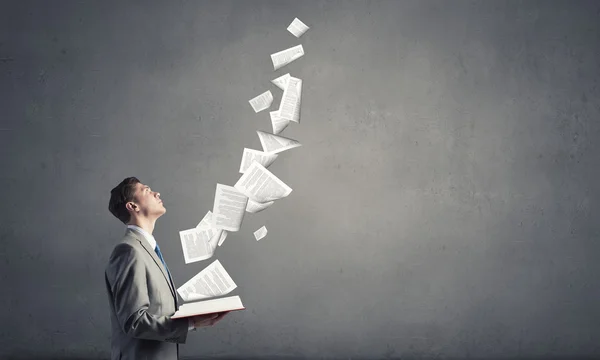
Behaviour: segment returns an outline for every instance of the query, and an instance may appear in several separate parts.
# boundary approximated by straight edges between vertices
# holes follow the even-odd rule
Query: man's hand
[[[227,312],[223,312],[205,315],[201,315],[193,317],[192,318],[193,323],[195,328],[212,326],[222,319],[229,311],[225,311]]]

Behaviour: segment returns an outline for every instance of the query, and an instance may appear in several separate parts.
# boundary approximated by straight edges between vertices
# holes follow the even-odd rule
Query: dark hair
[[[135,177],[127,177],[118,185],[111,190],[111,195],[108,208],[111,213],[126,225],[130,219],[129,211],[126,208],[126,203],[134,200],[135,189],[137,184],[141,182]]]

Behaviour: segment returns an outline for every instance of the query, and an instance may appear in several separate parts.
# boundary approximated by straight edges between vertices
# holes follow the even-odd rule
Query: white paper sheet
[[[260,203],[255,201],[251,199],[249,199],[247,204],[246,211],[250,213],[257,213],[271,206],[274,202],[275,201],[271,201],[264,203]]]
[[[271,53],[271,57],[274,68],[274,70],[277,70],[297,59],[304,55],[304,50],[301,44],[272,54]]]
[[[242,223],[248,198],[233,187],[217,183],[213,207],[212,227],[229,231],[239,231]]]
[[[249,101],[250,104],[255,112],[256,113],[257,113],[266,109],[270,107],[273,101],[273,97],[271,91],[270,93],[270,90],[261,94],[250,100]]]
[[[293,190],[268,170],[255,161],[241,177],[234,186],[236,189],[249,198],[256,202],[263,203],[280,199],[289,195]]]
[[[218,242],[218,246],[221,246],[226,238],[228,234],[229,233],[225,230],[223,230],[219,240]]]
[[[216,260],[176,290],[184,301],[190,301],[204,299],[227,294],[238,287],[222,265],[219,260]]]
[[[196,227],[197,228],[202,230],[203,229],[211,228],[212,218],[212,213],[209,209],[202,219],[198,224]]]
[[[196,227],[197,229],[207,231],[207,235],[209,239],[208,243],[213,252],[216,248],[218,244],[222,242],[226,236],[226,232],[225,230],[212,227],[212,217],[213,213],[209,210],[200,222]]]
[[[304,34],[309,28],[309,27],[300,20],[296,17],[288,27],[287,30],[291,33],[298,38]]]
[[[195,228],[186,230],[179,231],[179,234],[185,261],[186,264],[203,260],[210,258],[213,254],[213,250],[209,243],[210,238],[210,234],[209,230],[202,230]]]
[[[264,152],[276,154],[277,153],[297,147],[302,146],[298,141],[278,135],[276,135],[258,130],[257,133],[259,137],[260,142]]]
[[[282,90],[286,90],[285,89],[287,85],[287,82],[290,76],[290,73],[288,73],[274,79],[270,81]]]
[[[280,133],[289,125],[290,121],[285,119],[283,119],[279,116],[279,112],[277,109],[276,111],[272,111],[268,114],[270,114],[271,122],[273,130],[273,134],[278,134]]]
[[[275,161],[278,156],[277,154],[265,153],[265,152],[247,148],[244,148],[241,162],[239,172],[244,173],[253,161],[257,161],[266,168],[267,168]]]
[[[262,226],[262,227],[254,232],[255,239],[258,241],[265,237],[267,234],[267,230],[265,226]]]
[[[293,121],[299,123],[300,121],[301,96],[302,94],[302,80],[298,78],[290,76],[280,102],[279,110],[279,117],[286,120]]]

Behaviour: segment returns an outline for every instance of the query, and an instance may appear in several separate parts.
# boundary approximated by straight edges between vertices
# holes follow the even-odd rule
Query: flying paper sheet
[[[249,199],[247,204],[246,211],[250,213],[256,213],[261,211],[267,208],[272,205],[275,201],[271,201],[264,203],[260,203],[255,201],[251,199]]]
[[[191,301],[213,297],[227,294],[238,287],[221,264],[219,260],[216,260],[176,290],[184,301]]]
[[[215,229],[214,235],[211,237],[209,241],[209,245],[212,251],[214,252],[218,244],[221,239],[223,232],[225,232],[225,230],[223,229]]]
[[[208,230],[201,230],[194,228],[179,232],[184,258],[186,264],[203,260],[210,258],[213,254],[213,250],[209,243],[210,239],[210,234]]]
[[[298,38],[306,32],[306,31],[310,28],[297,18],[296,17],[288,27],[287,30],[291,33]]]
[[[273,99],[272,92],[271,94],[270,90],[265,92],[250,100],[249,101],[250,104],[256,113],[257,113],[266,109],[270,107],[272,103]]]
[[[220,247],[226,238],[228,233],[226,230],[223,230],[218,243],[218,247],[219,245]]]
[[[301,96],[302,90],[302,80],[291,76],[287,81],[287,85],[282,96],[279,108],[279,114],[280,118],[292,121],[299,123],[300,121]]]
[[[261,151],[256,150],[247,148],[244,148],[242,159],[239,171],[240,173],[244,173],[248,167],[252,164],[253,161],[257,161],[266,168],[267,168],[275,161],[278,156],[277,154],[272,154]]]
[[[209,238],[208,243],[213,253],[219,242],[222,242],[221,239],[225,230],[212,227],[212,212],[209,210],[204,217],[196,227],[196,229],[206,232],[206,236]]]
[[[280,51],[271,55],[272,63],[273,61],[274,70],[277,70],[284,66],[301,57],[304,55],[304,51],[302,45],[298,45],[293,47]]]
[[[290,149],[301,146],[301,144],[296,140],[291,139],[281,136],[257,130],[260,142],[264,152],[273,153],[278,153]]]
[[[233,187],[217,183],[213,208],[212,227],[229,231],[238,231],[240,228],[246,208],[248,198]]]
[[[257,162],[255,161],[233,186],[240,192],[250,198],[254,201],[260,203],[265,203],[273,200],[277,200],[287,196],[291,193],[292,189],[273,174]]]
[[[285,119],[283,119],[279,116],[279,112],[277,109],[276,111],[272,111],[269,113],[270,115],[273,130],[273,134],[278,134],[280,133],[289,125],[290,121]]]
[[[262,226],[262,227],[254,232],[255,239],[258,241],[265,237],[267,233],[267,230],[265,226]]]
[[[197,228],[202,230],[203,229],[211,228],[212,218],[212,213],[209,209],[203,218],[196,227]]]
[[[275,79],[274,79],[270,81],[282,90],[286,90],[285,89],[287,85],[287,82],[290,76],[290,73],[287,73]]]

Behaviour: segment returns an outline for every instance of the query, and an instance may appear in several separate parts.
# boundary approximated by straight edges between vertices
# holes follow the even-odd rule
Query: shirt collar
[[[156,241],[154,237],[153,236],[143,229],[136,225],[135,225],[130,224],[126,227],[132,229],[139,232],[148,242],[153,250],[156,248]]]

